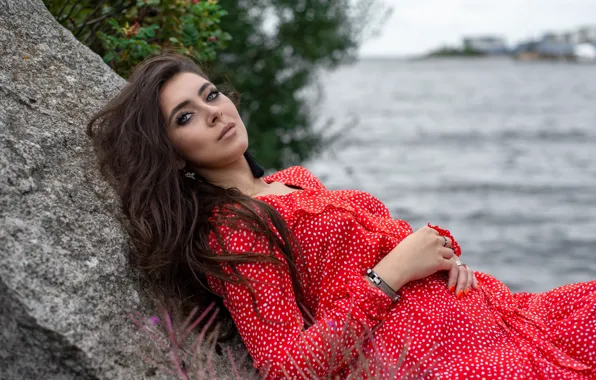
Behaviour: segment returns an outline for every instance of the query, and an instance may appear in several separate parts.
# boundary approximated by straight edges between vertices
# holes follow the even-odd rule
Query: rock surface
[[[70,32],[56,22],[40,0],[0,0],[0,342],[0,379],[154,379],[169,378],[162,372],[155,372],[136,354],[150,352],[152,344],[146,336],[135,331],[128,317],[128,312],[137,311],[149,316],[148,302],[134,277],[126,267],[127,239],[116,217],[117,201],[95,166],[93,154],[85,134],[86,119],[125,83],[94,53],[77,41]],[[214,356],[217,378],[231,378],[231,372],[224,357]],[[232,351],[240,356],[243,351],[237,340]]]

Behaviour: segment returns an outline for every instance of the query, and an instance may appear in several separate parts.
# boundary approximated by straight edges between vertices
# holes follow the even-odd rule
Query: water
[[[563,284],[596,279],[596,66],[558,63],[524,63],[501,59],[497,60],[438,60],[413,62],[393,60],[363,61],[322,76],[325,97],[317,110],[321,118],[334,118],[332,132],[342,128],[341,138],[326,153],[304,164],[331,189],[354,188],[372,193],[388,206],[394,218],[406,219],[415,229],[429,222],[450,229],[462,247],[464,261],[475,269],[489,273],[507,284],[514,291],[544,291]]]

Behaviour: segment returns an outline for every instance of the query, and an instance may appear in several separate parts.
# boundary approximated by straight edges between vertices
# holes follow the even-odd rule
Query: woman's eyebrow
[[[176,112],[177,112],[181,109],[186,106],[190,103],[190,100],[185,100],[174,107],[169,116],[167,125],[170,125],[173,118]]]
[[[185,100],[173,108],[168,119],[168,126],[171,122],[174,115],[174,114],[182,108],[186,106],[190,103],[190,100]],[[213,84],[209,82],[205,82],[199,89],[198,94],[200,97],[204,91],[210,86]]]
[[[212,83],[211,83],[207,81],[208,82],[205,82],[199,89],[199,93],[198,91],[199,96],[201,96],[203,92],[204,92],[206,88],[212,85]]]

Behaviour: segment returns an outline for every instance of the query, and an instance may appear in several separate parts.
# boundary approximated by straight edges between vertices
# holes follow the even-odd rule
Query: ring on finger
[[[464,264],[461,260],[457,260],[456,263],[457,266],[462,266],[467,267],[466,264]]]
[[[444,236],[442,236],[444,240],[444,242],[443,247],[447,247],[448,243],[448,239]]]

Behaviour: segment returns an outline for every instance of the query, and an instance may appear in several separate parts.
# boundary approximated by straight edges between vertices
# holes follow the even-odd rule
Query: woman
[[[385,206],[370,194],[356,190],[328,191],[312,173],[301,167],[291,167],[266,177],[248,152],[247,132],[233,101],[218,90],[190,59],[173,55],[153,57],[139,65],[120,94],[92,119],[88,127],[105,174],[112,180],[119,194],[133,244],[133,261],[165,297],[178,299],[181,308],[210,300],[207,290],[223,301],[257,367],[266,378],[314,378],[358,376],[355,363],[366,363],[366,373],[385,378],[408,374],[420,377],[526,379],[596,379],[596,281],[562,287],[542,294],[511,293],[505,285],[484,273],[470,271],[459,259],[460,248],[447,231],[430,225],[414,232],[405,221],[393,219]]]

